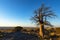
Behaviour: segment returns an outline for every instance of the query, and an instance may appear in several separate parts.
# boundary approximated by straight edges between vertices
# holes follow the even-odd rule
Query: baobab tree
[[[52,18],[56,16],[50,8],[51,7],[46,7],[43,3],[40,8],[34,11],[34,15],[31,19],[37,24],[40,25],[40,29],[39,34],[43,39],[44,35],[44,25],[48,25],[52,26],[48,20],[47,22],[47,18]]]

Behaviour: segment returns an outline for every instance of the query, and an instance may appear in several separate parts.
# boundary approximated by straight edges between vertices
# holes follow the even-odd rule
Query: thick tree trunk
[[[39,33],[42,38],[44,37],[44,25],[42,24],[40,24],[40,29]]]
[[[42,38],[44,38],[44,26],[43,19],[43,15],[40,20],[40,29],[39,33]]]

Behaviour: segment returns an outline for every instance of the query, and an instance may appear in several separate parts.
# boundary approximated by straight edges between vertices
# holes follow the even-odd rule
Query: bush
[[[21,31],[23,28],[24,27],[18,26],[16,28],[15,26],[15,31]]]

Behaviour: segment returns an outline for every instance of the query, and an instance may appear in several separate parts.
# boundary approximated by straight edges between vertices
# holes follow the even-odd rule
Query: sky
[[[59,22],[60,18],[60,0],[0,0],[0,26],[35,26],[35,23],[34,25],[30,19],[32,15],[33,17],[34,10],[36,10],[40,7],[43,2],[46,6],[51,7],[51,8],[55,13],[57,16],[57,18],[49,19],[49,20],[51,23],[52,24],[55,26],[60,26],[60,20]]]

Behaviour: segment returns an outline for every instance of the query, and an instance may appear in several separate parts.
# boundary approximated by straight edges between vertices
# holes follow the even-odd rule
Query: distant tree
[[[36,30],[37,34],[39,32],[39,28],[37,28]]]
[[[27,33],[27,29],[23,29],[23,32],[26,33]]]
[[[34,32],[34,30],[32,29],[29,31]]]
[[[23,28],[24,27],[18,26],[16,28],[15,26],[15,31],[21,31]]]
[[[44,25],[50,25],[51,26],[50,22],[47,21],[47,18],[51,18],[56,16],[50,9],[50,7],[45,7],[45,5],[43,3],[39,9],[34,11],[34,15],[31,19],[38,25],[40,25],[40,29],[39,33],[42,38],[44,37]]]

